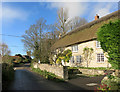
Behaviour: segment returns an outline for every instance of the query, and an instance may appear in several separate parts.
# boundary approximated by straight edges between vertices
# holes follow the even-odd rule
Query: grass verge
[[[45,78],[49,80],[52,80],[56,82],[64,82],[64,79],[59,78],[59,77],[52,73],[48,72],[45,70],[44,71],[39,69],[40,68],[32,68],[32,72],[33,71],[39,74]]]

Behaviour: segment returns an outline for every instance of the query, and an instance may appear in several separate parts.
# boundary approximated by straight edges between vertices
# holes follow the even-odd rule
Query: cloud
[[[102,17],[110,13],[110,10],[105,8],[101,9],[95,14],[97,14],[101,17]]]
[[[2,7],[2,16],[1,14],[0,19],[7,21],[14,21],[15,19],[20,20],[26,20],[28,16],[28,13],[23,10],[11,7]]]
[[[54,2],[50,4],[47,6],[51,9],[52,8],[59,8],[63,7],[67,9],[68,10],[68,14],[69,18],[72,18],[76,16],[82,16],[84,14],[88,7],[87,3],[84,3],[84,7],[82,2],[69,2],[57,3],[59,2],[56,3]]]
[[[87,18],[89,22],[94,20],[94,17],[97,13],[100,17],[102,17],[106,15],[111,13],[112,12],[116,11],[118,8],[117,2],[99,2],[99,0],[96,0],[96,2],[90,2],[92,3],[88,2],[53,2],[47,5],[47,8],[51,9],[56,8],[58,9],[59,8],[63,7],[68,9],[68,14],[69,18],[72,18],[76,16],[81,16],[79,17],[83,16],[87,16]]]
[[[3,2],[119,2],[119,0],[3,0]]]
[[[118,10],[118,6],[117,3],[112,3],[114,2],[109,3],[105,3],[101,2],[103,3],[96,3],[96,4],[92,6],[91,13],[89,14],[88,21],[90,21],[94,20],[94,17],[97,13],[100,17],[100,18],[109,14],[117,10]]]
[[[108,3],[105,4],[99,3],[93,8],[95,8],[93,12],[95,15],[95,13],[99,15],[101,17],[102,17],[110,13],[110,12],[112,5],[111,3],[107,4]]]

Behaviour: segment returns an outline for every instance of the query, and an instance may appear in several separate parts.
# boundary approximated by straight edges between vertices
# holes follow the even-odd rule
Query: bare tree
[[[26,51],[27,55],[31,57],[31,51],[27,51],[27,53]]]
[[[68,15],[67,9],[63,8],[60,8],[57,13],[58,18],[56,24],[55,22],[56,30],[57,31],[55,31],[57,35],[61,35],[59,34],[63,35],[66,34],[69,29],[68,26],[70,22],[68,18],[69,18]]]
[[[73,17],[75,18],[70,19],[68,15],[68,10],[64,8],[60,8],[57,13],[57,22],[55,24],[56,29],[55,32],[58,38],[60,34],[62,37],[63,35],[77,27],[78,27],[87,23],[88,23],[86,19],[84,18],[80,18],[79,16]]]
[[[88,67],[91,60],[92,60],[93,48],[84,47],[86,48],[83,49],[83,58],[86,62],[87,65],[86,66]]]
[[[10,51],[7,44],[3,43],[1,44],[0,45],[0,53],[2,57],[6,55],[10,55]]]
[[[22,41],[24,44],[25,48],[28,52],[29,49],[32,53],[32,54],[36,60],[37,61],[41,60],[42,56],[41,54],[42,52],[43,47],[42,49],[43,41],[43,35],[45,34],[43,34],[47,29],[46,20],[44,18],[40,18],[37,22],[37,23],[30,26],[29,30],[27,30],[25,31],[25,35],[21,36],[23,37]]]
[[[7,44],[3,43],[0,43],[0,62],[5,63],[12,64],[12,58],[10,56],[10,51]]]
[[[32,55],[34,58],[34,60],[38,62],[40,59],[41,63],[47,63],[49,62],[49,58],[50,50],[51,50],[50,48],[55,41],[56,39],[56,37],[54,33],[54,27],[52,25],[48,25],[46,24],[46,20],[42,18],[40,18],[36,23],[36,24],[30,26],[29,30],[27,30],[25,31],[25,35],[21,36],[23,37],[22,41],[24,44],[25,48],[27,51],[31,51]]]
[[[70,28],[72,30],[75,28],[79,27],[87,23],[88,23],[86,19],[85,18],[81,18],[78,16],[75,17],[71,19]]]

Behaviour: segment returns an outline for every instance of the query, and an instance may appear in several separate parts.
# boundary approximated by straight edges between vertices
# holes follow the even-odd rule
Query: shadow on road
[[[21,90],[22,92],[27,91],[25,92],[29,91],[31,92],[40,91],[38,90],[43,91],[41,90],[47,91],[45,90],[50,91],[48,90],[53,91],[60,91],[58,90],[64,91],[64,90],[68,92],[75,91],[93,91],[94,89],[94,87],[90,87],[86,86],[86,83],[89,82],[87,81],[92,82],[91,80],[95,80],[94,79],[95,78],[90,79],[86,77],[82,77],[73,79],[63,82],[57,82],[50,80],[48,80],[44,78],[40,75],[30,70],[30,63],[26,63],[23,65],[16,65],[15,68],[16,68],[15,73],[15,78],[14,80],[6,90],[14,92],[18,90],[20,91]],[[98,81],[102,79],[97,78],[96,77],[95,81],[97,81],[97,79],[99,80]]]

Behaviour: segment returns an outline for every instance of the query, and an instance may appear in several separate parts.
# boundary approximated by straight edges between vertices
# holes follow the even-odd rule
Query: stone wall
[[[79,69],[80,72],[82,72],[82,74],[95,75],[104,75],[105,74],[105,70],[101,70],[89,69]]]
[[[68,71],[67,66],[59,66],[46,64],[42,64],[34,63],[33,66],[35,68],[40,68],[42,70],[47,70],[45,71],[53,73],[61,78],[66,79],[64,80],[68,79]]]

